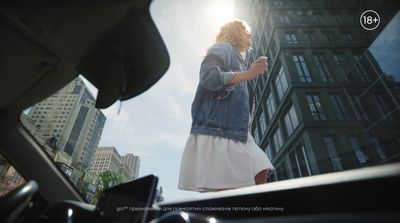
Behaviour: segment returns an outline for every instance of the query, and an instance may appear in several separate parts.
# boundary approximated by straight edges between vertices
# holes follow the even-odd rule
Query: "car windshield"
[[[215,43],[215,38],[221,25],[235,18],[247,21],[252,32],[252,48],[246,53],[245,60],[247,67],[260,56],[267,56],[269,65],[266,73],[251,81],[250,91],[254,99],[251,108],[250,132],[256,143],[268,157],[275,168],[268,173],[268,183],[384,164],[400,161],[400,66],[398,62],[400,47],[400,15],[395,8],[388,7],[388,1],[334,0],[330,1],[306,0],[252,0],[248,1],[210,0],[199,1],[157,0],[152,3],[150,9],[152,17],[167,47],[171,62],[169,69],[163,77],[147,91],[132,99],[116,103],[109,108],[100,110],[94,107],[97,89],[81,76],[77,78],[56,93],[22,113],[21,120],[33,136],[43,147],[89,203],[96,203],[100,191],[111,186],[151,174],[160,178],[156,202],[162,202],[197,197],[203,194],[178,190],[178,183],[182,154],[191,130],[191,107],[199,81],[200,65],[207,53],[207,49]]]

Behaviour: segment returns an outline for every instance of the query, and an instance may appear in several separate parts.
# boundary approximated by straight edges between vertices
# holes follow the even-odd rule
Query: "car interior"
[[[158,180],[157,176],[151,175],[112,187],[105,191],[96,205],[88,204],[21,123],[19,116],[26,109],[49,96],[81,74],[99,89],[96,104],[96,108],[107,108],[115,102],[131,99],[145,91],[161,78],[170,65],[168,51],[150,15],[149,8],[152,0],[76,1],[18,1],[0,0],[0,7],[0,92],[0,151],[26,179],[26,183],[0,198],[0,222],[10,223],[23,222],[156,222],[160,223],[173,222],[366,222],[400,222],[400,207],[398,199],[400,184],[400,164],[396,163],[282,181],[270,184],[219,192],[214,194],[206,194],[200,198],[159,204],[153,203]]]

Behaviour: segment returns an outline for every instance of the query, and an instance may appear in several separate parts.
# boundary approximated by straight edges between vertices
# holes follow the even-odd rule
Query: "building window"
[[[384,100],[383,95],[377,94],[375,95],[373,95],[372,98],[373,101],[376,106],[375,106],[378,110],[380,116],[385,120],[391,120],[393,119],[391,115],[390,116],[390,111],[387,105]]]
[[[297,23],[306,23],[307,21],[307,19],[305,15],[304,11],[300,10],[297,10],[296,13],[296,19]]]
[[[324,17],[322,13],[323,12],[317,11],[313,13],[313,20],[316,22],[323,23],[324,21]]]
[[[258,83],[256,87],[256,96],[257,98],[261,98],[263,89],[262,86],[263,82],[262,84],[262,81],[258,81]],[[262,76],[264,76],[263,74]],[[262,80],[261,78],[260,80]]]
[[[337,152],[333,137],[329,136],[323,137],[323,139],[324,142],[329,156],[334,170],[337,171],[339,171],[343,169],[342,167],[341,160],[338,155]]]
[[[281,0],[277,0],[275,1],[274,2],[274,6],[283,6],[284,5],[282,1]]]
[[[308,102],[310,111],[314,120],[327,120],[326,115],[321,103],[318,95],[314,95],[308,94],[310,95],[306,95],[307,101]]]
[[[288,136],[290,136],[299,124],[297,115],[295,109],[296,108],[292,105],[285,117],[284,119],[286,128],[287,130]]]
[[[261,112],[260,116],[258,120],[260,124],[261,130],[261,135],[265,135],[264,134],[267,128],[266,121],[265,117],[264,112]]]
[[[73,153],[77,142],[83,127],[89,108],[85,106],[81,106],[81,107],[77,115],[76,119],[74,123],[70,134],[64,147],[64,151],[71,156],[72,156]]]
[[[258,143],[259,145],[260,140],[258,130],[257,124],[254,129],[253,136],[254,134],[254,139],[257,145]]]
[[[289,154],[289,158],[292,169],[293,176],[294,178],[303,177],[311,175],[311,173],[306,154],[303,145],[297,145]]]
[[[281,100],[288,87],[288,84],[286,76],[282,66],[279,71],[278,75],[275,81],[275,82],[277,89],[279,100]]]
[[[328,68],[325,58],[323,54],[314,54],[313,57],[319,72],[321,75],[322,81],[325,82],[332,82],[334,81]]]
[[[352,34],[348,31],[342,31],[341,33],[343,38],[346,43],[354,43],[354,39]]]
[[[0,177],[2,174],[3,170],[5,170],[7,165],[6,163],[0,162]]]
[[[304,59],[304,55],[300,54],[296,54],[298,55],[293,55],[293,61],[297,70],[300,80],[300,82],[312,82],[311,76],[307,65]]]
[[[274,135],[273,136],[274,145],[276,153],[277,153],[282,146],[283,144],[283,140],[281,132],[279,128],[278,128]]]
[[[365,120],[369,120],[368,116],[360,100],[360,99],[357,98],[357,95],[352,95],[352,103],[354,107],[355,111],[356,114],[358,119]]]
[[[269,122],[272,118],[276,110],[276,107],[274,99],[272,94],[271,92],[267,98],[266,102],[266,106],[268,114],[268,120]]]
[[[275,170],[277,180],[284,180],[289,178],[288,173],[287,163],[285,158],[283,158],[276,166],[276,172]]]
[[[378,138],[373,136],[372,138],[371,136],[371,140],[374,147],[378,155],[381,160],[385,160],[387,158],[383,149],[381,146],[379,141]]]
[[[12,183],[16,183],[19,178],[19,176],[20,176],[18,172],[14,170],[11,176],[10,175],[10,180]]]
[[[338,94],[331,94],[330,97],[332,103],[334,108],[334,111],[339,120],[349,120],[349,116],[347,111],[342,100],[340,95]]]
[[[328,43],[332,43],[334,40],[333,32],[331,31],[324,31],[320,32],[322,33],[323,40]]]
[[[297,44],[298,42],[295,32],[287,32],[285,33],[285,37],[286,39],[288,44]]]
[[[340,17],[340,12],[335,10],[336,11],[331,11],[330,13],[334,21],[341,23],[343,21],[341,15]]]
[[[313,31],[306,31],[305,30],[304,35],[306,42],[311,44],[312,43],[317,43],[317,40],[315,35]]]
[[[277,52],[277,48],[276,44],[274,40],[272,40],[270,44],[271,45],[270,48],[270,54],[272,57],[273,58],[274,58]]]
[[[354,66],[356,71],[359,76],[361,81],[364,82],[369,82],[371,81],[369,76],[367,72],[365,70],[360,61],[362,56],[360,55],[354,55],[356,61],[357,61],[355,66]]]
[[[270,161],[272,161],[273,156],[272,155],[272,151],[270,146],[268,144],[265,149],[265,151]]]
[[[360,164],[362,165],[368,162],[369,161],[369,157],[361,150],[359,143],[356,137],[351,137],[349,138],[351,145],[351,146],[359,163]]]
[[[342,80],[345,82],[349,82],[349,80],[346,74],[346,71],[347,67],[345,63],[345,58],[343,54],[339,53],[338,54],[334,54],[333,57],[337,67],[339,70],[340,75],[342,76]]]
[[[283,15],[279,16],[279,21],[282,23],[290,23],[290,20],[288,16],[286,15]]]

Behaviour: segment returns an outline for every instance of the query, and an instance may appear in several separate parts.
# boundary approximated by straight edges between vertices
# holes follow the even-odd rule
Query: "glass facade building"
[[[253,107],[251,132],[259,145],[268,155],[276,168],[269,176],[269,181],[276,181],[400,161],[400,85],[398,56],[400,51],[400,40],[399,3],[395,1],[383,1],[335,0],[329,1],[307,0],[255,0],[251,1],[236,1],[236,16],[248,22],[252,28],[253,38],[253,50],[247,54],[248,65],[260,56],[269,56],[269,67],[267,73],[252,81],[255,102]],[[360,24],[360,16],[366,9],[375,9],[381,17],[380,25],[373,31],[365,30]]]

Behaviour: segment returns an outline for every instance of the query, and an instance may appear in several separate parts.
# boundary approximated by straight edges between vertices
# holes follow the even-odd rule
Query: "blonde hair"
[[[250,48],[250,46],[248,46],[248,41],[244,36],[239,34],[244,30],[242,29],[244,29],[250,32],[250,26],[244,21],[236,19],[223,25],[220,29],[219,33],[216,37],[216,43],[227,42],[231,44],[235,49],[237,51],[242,54],[246,52],[246,50]]]

